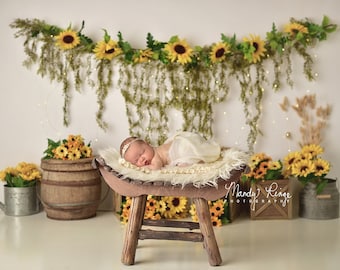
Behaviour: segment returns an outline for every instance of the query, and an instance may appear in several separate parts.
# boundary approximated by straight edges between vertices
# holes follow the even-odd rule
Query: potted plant
[[[327,174],[329,173],[331,166],[329,162],[320,156],[324,151],[320,145],[316,144],[307,144],[302,147],[300,151],[291,152],[285,157],[284,162],[286,170],[285,174],[295,177],[297,180],[303,184],[303,188],[300,194],[300,204],[299,213],[301,217],[316,219],[327,219],[339,217],[339,193],[336,184],[336,180],[327,178]]]
[[[48,217],[61,220],[69,220],[89,218],[95,216],[100,201],[101,191],[101,181],[99,171],[92,167],[92,149],[90,143],[85,144],[83,137],[80,135],[70,135],[65,139],[54,141],[48,138],[48,147],[44,152],[44,156],[41,161],[41,167],[43,171],[43,176],[41,182],[41,200]]]
[[[14,167],[9,167],[1,171],[0,172],[0,179],[5,181],[4,194],[5,204],[0,203],[1,208],[4,209],[5,214],[12,216],[21,216],[34,214],[39,212],[39,201],[37,197],[37,191],[36,189],[37,183],[41,178],[41,173],[38,166],[33,163],[20,162]]]
[[[283,166],[281,160],[273,160],[271,157],[264,153],[256,153],[251,156],[248,166],[248,170],[241,176],[241,181],[250,183],[249,190],[243,194],[250,198],[250,215],[252,219],[284,219],[291,218],[292,212],[292,197],[290,189],[290,181],[283,176]]]

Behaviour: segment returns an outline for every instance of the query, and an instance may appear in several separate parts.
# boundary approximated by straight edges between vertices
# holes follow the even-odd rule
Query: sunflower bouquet
[[[159,220],[163,218],[171,219],[175,219],[184,218],[188,215],[187,206],[187,197],[164,196],[160,197],[161,196],[155,196],[149,195],[147,198],[146,207],[144,215],[144,219]],[[130,210],[131,203],[132,201],[130,197],[125,197],[121,207],[120,215],[120,219],[123,224],[126,224],[128,221]]]
[[[37,165],[33,163],[20,162],[14,167],[8,167],[0,172],[0,179],[6,182],[7,187],[28,187],[35,186],[37,182],[37,181],[41,179],[41,173]]]
[[[256,153],[251,156],[248,166],[250,168],[247,172],[242,174],[241,179],[242,182],[250,181],[251,183],[255,183],[259,181],[270,180],[276,180],[284,178],[282,177],[283,166],[281,160],[274,161],[271,157],[264,153]]]
[[[48,138],[48,148],[44,151],[44,155],[43,159],[51,159],[72,160],[77,160],[83,158],[88,158],[92,156],[92,148],[90,147],[90,143],[86,144],[85,145],[84,140],[81,135],[69,135],[67,139],[63,139],[58,141],[54,141]]]
[[[315,144],[309,144],[302,147],[301,151],[297,151],[289,153],[284,159],[285,175],[290,175],[297,178],[304,186],[308,183],[312,183],[316,185],[316,189],[317,195],[321,193],[328,181],[326,177],[330,170],[330,163],[326,160],[321,158],[320,155],[324,152],[323,148],[319,145]]]

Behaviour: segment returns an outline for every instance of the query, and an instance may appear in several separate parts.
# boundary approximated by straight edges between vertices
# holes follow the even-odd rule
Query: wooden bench
[[[124,196],[128,196],[132,198],[129,217],[126,230],[121,260],[124,265],[133,265],[135,262],[135,257],[138,240],[151,239],[160,239],[203,242],[208,256],[210,265],[217,266],[221,264],[222,260],[217,242],[215,236],[213,228],[208,204],[208,200],[216,200],[225,196],[227,192],[225,186],[233,181],[238,181],[243,170],[236,170],[232,171],[231,176],[228,180],[221,179],[217,181],[217,186],[205,186],[198,188],[190,184],[184,186],[178,185],[173,185],[167,182],[162,182],[158,181],[152,182],[148,182],[129,179],[122,179],[119,174],[110,167],[105,165],[105,161],[99,158],[94,158],[94,166],[98,167],[102,176],[109,186],[116,192]],[[196,207],[198,222],[166,220],[144,220],[144,215],[147,197],[148,193],[157,196],[183,196],[191,198]],[[179,228],[192,230],[199,229],[201,232],[181,231],[162,231],[158,230],[144,229],[143,225],[152,226]]]

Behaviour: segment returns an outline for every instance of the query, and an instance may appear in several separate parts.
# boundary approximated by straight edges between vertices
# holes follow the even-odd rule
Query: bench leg
[[[121,262],[126,265],[130,265],[134,264],[137,245],[138,243],[139,232],[141,228],[144,216],[147,195],[144,195],[132,198],[132,200],[129,217],[128,223],[126,228],[125,237],[122,253]]]
[[[211,222],[211,218],[208,204],[206,200],[201,198],[194,198],[193,200],[195,204],[201,232],[204,238],[204,242],[205,248],[208,254],[209,260],[210,265],[215,266],[219,266],[222,262],[222,261],[220,253]]]

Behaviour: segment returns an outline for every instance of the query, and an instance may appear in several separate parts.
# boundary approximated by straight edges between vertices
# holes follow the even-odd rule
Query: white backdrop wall
[[[8,26],[16,18],[37,18],[65,28],[71,23],[77,30],[85,19],[85,30],[82,32],[96,40],[101,40],[105,28],[113,38],[119,30],[134,47],[145,47],[147,32],[152,33],[156,40],[167,41],[173,34],[184,38],[192,45],[207,45],[220,40],[220,34],[235,35],[240,39],[251,34],[257,34],[265,38],[265,32],[270,31],[273,22],[280,28],[292,17],[299,19],[310,18],[320,24],[323,15],[328,15],[334,23],[340,25],[340,0],[288,0],[284,1],[266,0],[241,0],[237,1],[221,0],[146,0],[136,1],[98,0],[94,2],[61,0],[57,1],[45,0],[1,0],[0,5],[1,44],[0,48],[0,74],[1,78],[0,93],[0,121],[1,125],[0,138],[0,169],[24,161],[39,163],[47,144],[47,138],[60,139],[70,134],[82,134],[86,141],[90,140],[95,151],[111,146],[118,148],[120,143],[128,134],[128,125],[123,98],[118,89],[112,88],[106,101],[107,108],[104,114],[104,120],[110,124],[109,130],[105,132],[98,127],[95,118],[97,108],[96,97],[93,89],[84,88],[82,93],[73,92],[73,100],[71,106],[71,123],[69,127],[62,126],[62,86],[55,83],[51,84],[48,78],[42,78],[36,74],[36,66],[29,71],[21,65],[25,57],[23,50],[23,39],[14,39],[14,30]],[[294,105],[295,98],[308,94],[316,94],[318,105],[331,104],[333,111],[324,136],[325,157],[329,159],[333,165],[330,177],[339,177],[340,130],[337,119],[340,114],[339,103],[340,35],[339,30],[335,33],[331,34],[326,42],[318,43],[312,52],[315,63],[314,69],[318,76],[316,81],[309,83],[302,73],[302,60],[294,60],[293,70],[294,88],[285,86],[276,94],[269,87],[265,92],[265,100],[263,104],[263,115],[260,125],[264,135],[258,138],[255,151],[264,151],[276,158],[282,158],[290,150],[298,150],[300,120],[293,111],[285,113],[278,106],[286,95]],[[248,129],[245,123],[242,107],[239,97],[239,88],[231,89],[227,101],[214,107],[214,138],[223,145],[233,146],[247,150],[247,137]],[[181,115],[174,111],[171,120],[173,132],[180,127]],[[289,140],[285,135],[288,131],[293,135]],[[3,192],[0,185],[0,201]]]

